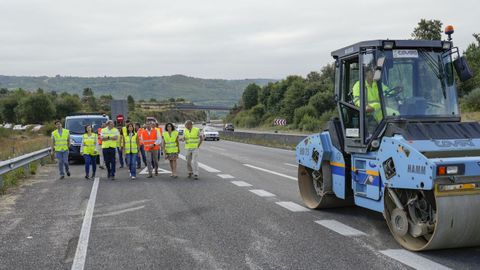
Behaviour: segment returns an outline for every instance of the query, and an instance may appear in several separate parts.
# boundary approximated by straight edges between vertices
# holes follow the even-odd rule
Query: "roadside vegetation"
[[[319,132],[324,128],[327,121],[333,117],[338,117],[333,96],[334,88],[334,68],[333,63],[325,66],[318,71],[312,71],[305,77],[293,75],[274,83],[270,83],[262,87],[253,83],[246,87],[240,100],[230,112],[226,118],[226,122],[231,122],[238,128],[243,128],[269,130],[287,129],[302,132]],[[480,121],[480,34],[473,34],[474,41],[462,52],[474,74],[473,78],[463,83],[458,81],[458,89],[461,111],[468,113],[463,119],[469,121]],[[412,38],[433,40],[442,38],[442,22],[438,20],[428,20],[422,19],[412,33]],[[276,118],[286,119],[288,125],[282,128],[276,127],[272,124]]]

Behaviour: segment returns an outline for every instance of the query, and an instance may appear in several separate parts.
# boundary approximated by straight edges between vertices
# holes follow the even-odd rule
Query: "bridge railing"
[[[45,157],[51,155],[51,149],[50,147],[30,153],[24,155],[0,162],[0,187],[4,186],[3,185],[3,175],[16,169],[24,167],[26,173],[28,173],[30,169],[30,164],[35,161],[40,160]]]

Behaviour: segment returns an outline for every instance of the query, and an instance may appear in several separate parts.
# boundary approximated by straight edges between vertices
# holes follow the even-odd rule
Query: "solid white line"
[[[276,195],[264,190],[260,189],[255,189],[253,190],[248,190],[251,192],[261,197],[272,197],[276,196]]]
[[[231,181],[231,183],[240,187],[248,187],[252,186],[252,185],[246,182],[242,181]]]
[[[391,249],[387,250],[379,251],[385,255],[402,263],[415,269],[430,270],[443,270],[452,269],[443,265],[430,260],[426,258],[409,251],[402,249]]]
[[[269,173],[286,178],[296,181],[297,181],[297,178],[295,177],[290,176],[280,173],[266,169],[258,167],[248,164],[242,164],[245,166],[262,171]]]
[[[284,165],[285,165],[297,168],[298,166],[299,165],[288,163],[284,163]]]
[[[80,234],[75,255],[74,259],[71,270],[82,270],[84,269],[87,251],[90,231],[96,198],[99,183],[99,179],[97,176],[94,181],[93,185],[89,199],[86,209]]]
[[[325,227],[342,235],[347,236],[356,236],[367,235],[363,232],[358,230],[344,224],[335,220],[319,220],[314,222]]]
[[[209,147],[215,149],[216,149],[220,151],[227,151],[224,149],[219,147],[211,146]]]
[[[310,211],[310,210],[300,205],[293,202],[277,202],[275,203],[293,212],[305,212]]]
[[[224,179],[231,179],[235,178],[235,177],[229,174],[219,174],[216,176],[218,176]]]
[[[213,173],[217,173],[221,172],[221,171],[211,167],[205,164],[199,162],[198,164],[200,168],[201,168],[208,172]],[[183,155],[179,155],[179,156],[182,160],[186,161],[186,157]]]

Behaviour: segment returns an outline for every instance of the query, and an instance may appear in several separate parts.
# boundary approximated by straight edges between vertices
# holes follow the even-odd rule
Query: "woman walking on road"
[[[165,131],[164,131],[162,136],[165,154],[165,158],[169,161],[172,172],[171,177],[176,178],[177,178],[176,167],[177,169],[177,162],[179,151],[179,146],[178,133],[175,129],[174,125],[171,123],[167,123],[165,126]]]
[[[131,178],[133,181],[136,177],[137,160],[139,153],[139,149],[140,145],[139,142],[139,138],[132,123],[129,123],[126,127],[126,133],[122,137],[123,143],[122,152],[126,154],[127,164],[129,168]]]
[[[80,152],[83,157],[85,161],[85,178],[90,180],[89,172],[91,164],[92,170],[92,174],[91,178],[94,178],[96,173],[96,161],[99,154],[97,147],[98,139],[98,135],[92,131],[92,126],[88,124],[85,128],[85,134],[83,135],[81,148]]]

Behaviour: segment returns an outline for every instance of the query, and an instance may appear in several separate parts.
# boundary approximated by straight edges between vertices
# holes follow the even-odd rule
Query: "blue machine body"
[[[433,190],[435,186],[435,181],[443,177],[436,173],[438,166],[461,165],[462,177],[472,177],[480,175],[480,156],[463,156],[438,158],[435,153],[442,153],[480,150],[480,139],[432,140],[406,140],[400,134],[392,137],[383,137],[378,150],[361,154],[351,153],[349,162],[345,163],[344,154],[332,144],[329,132],[324,132],[318,134],[311,135],[299,143],[296,148],[296,156],[298,164],[313,170],[320,170],[322,162],[329,162],[332,171],[333,191],[336,197],[345,199],[348,193],[353,194],[355,204],[359,206],[380,212],[384,211],[384,199],[385,187],[422,190]],[[394,168],[394,172],[384,169],[388,164]],[[351,181],[351,185],[347,185],[347,181]],[[427,155],[432,157],[428,159]],[[346,189],[351,186],[350,190]]]

